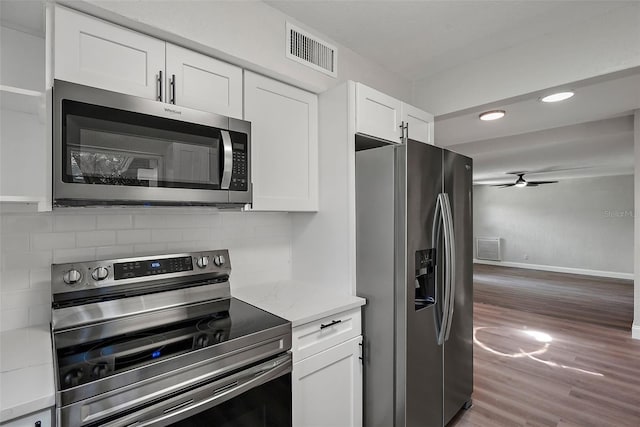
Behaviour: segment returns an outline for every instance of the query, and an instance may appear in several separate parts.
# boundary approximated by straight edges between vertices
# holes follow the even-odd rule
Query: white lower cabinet
[[[362,427],[363,392],[362,383],[362,345],[360,308],[347,311],[293,328],[293,360],[292,383],[293,427]]]
[[[38,412],[9,421],[5,423],[0,424],[1,427],[52,427],[52,409],[47,409],[42,411]]]
[[[293,411],[293,427],[351,427],[362,426],[362,373],[361,350],[362,336],[352,339],[294,364],[292,377]]]

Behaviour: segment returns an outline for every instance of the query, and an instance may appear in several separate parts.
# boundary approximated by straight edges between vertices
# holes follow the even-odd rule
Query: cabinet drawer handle
[[[320,325],[320,329],[324,329],[331,326],[335,325],[342,322],[342,320],[334,320],[330,323],[326,324],[322,324]]]

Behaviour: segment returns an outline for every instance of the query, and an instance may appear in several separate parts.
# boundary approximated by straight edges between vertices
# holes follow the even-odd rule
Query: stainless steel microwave
[[[55,206],[120,205],[243,205],[251,202],[251,176],[250,169],[251,126],[249,122],[147,99],[56,80],[53,91],[53,197]]]

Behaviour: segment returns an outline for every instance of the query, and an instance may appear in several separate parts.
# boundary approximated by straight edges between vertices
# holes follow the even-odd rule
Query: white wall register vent
[[[484,260],[501,261],[500,238],[476,238],[476,258],[479,259]]]
[[[286,23],[287,39],[287,48],[286,55],[288,58],[336,78],[337,76],[337,48],[288,22]]]

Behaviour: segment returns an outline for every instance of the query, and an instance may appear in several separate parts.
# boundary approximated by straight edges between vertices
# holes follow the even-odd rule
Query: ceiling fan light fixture
[[[491,121],[496,120],[502,118],[507,114],[504,110],[490,110],[492,111],[487,111],[482,113],[479,115],[479,119],[483,121]]]
[[[560,92],[551,94],[540,98],[540,101],[546,103],[551,103],[563,101],[568,99],[574,96],[575,93],[572,91],[563,91],[565,92]]]
[[[524,176],[519,174],[518,177],[517,182],[516,180],[515,186],[520,188],[525,187],[528,185],[527,181],[522,177]]]

